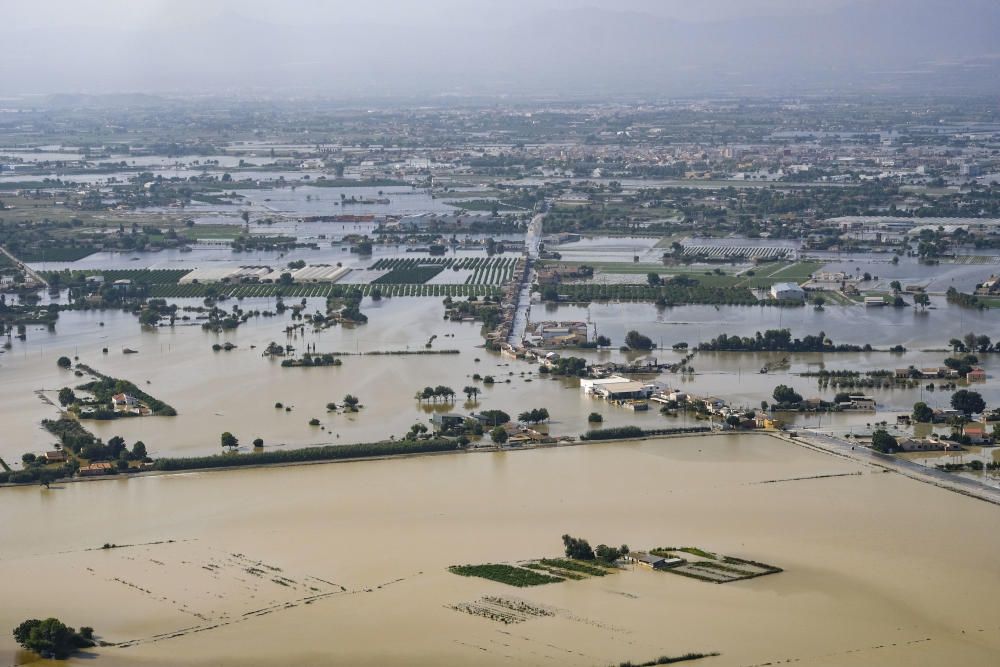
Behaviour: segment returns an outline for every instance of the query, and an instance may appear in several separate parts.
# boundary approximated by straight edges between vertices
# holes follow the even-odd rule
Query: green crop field
[[[356,289],[364,296],[370,296],[377,289],[382,297],[474,297],[495,296],[500,294],[500,288],[491,285],[399,284],[364,284],[358,285],[325,283],[283,285],[269,284],[212,285],[200,284],[151,285],[150,296],[158,298],[203,298],[210,295],[240,298],[271,297],[281,296],[291,298],[314,297],[325,297],[341,295],[345,290]]]
[[[375,280],[374,283],[420,283],[429,280],[445,269],[453,271],[469,270],[473,274],[464,279],[464,284],[477,285],[501,285],[510,281],[513,277],[518,257],[479,257],[458,259],[452,258],[426,257],[424,258],[384,258],[379,260],[368,269],[375,270],[390,270],[390,273]]]

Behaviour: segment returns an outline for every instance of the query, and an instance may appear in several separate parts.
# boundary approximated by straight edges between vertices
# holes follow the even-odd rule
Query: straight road
[[[511,345],[516,347],[520,345],[525,334],[530,314],[530,299],[531,287],[535,279],[534,262],[539,256],[543,227],[542,225],[544,214],[534,216],[528,226],[525,238],[525,250],[527,267],[518,289],[515,315],[513,321],[507,341]]]
[[[31,279],[41,285],[47,288],[49,285],[42,277],[42,276],[22,262],[4,247],[0,245],[0,253],[6,256],[21,270]]]

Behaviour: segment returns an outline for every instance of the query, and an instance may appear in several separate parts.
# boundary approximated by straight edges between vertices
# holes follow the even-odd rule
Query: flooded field
[[[0,355],[0,398],[9,409],[0,456],[16,467],[22,453],[50,450],[53,438],[38,424],[57,415],[56,408],[40,399],[36,391],[53,400],[58,389],[86,381],[56,367],[55,360],[60,354],[74,357],[108,375],[128,379],[177,409],[178,416],[84,422],[101,438],[123,435],[127,441],[143,440],[152,456],[212,454],[219,451],[219,433],[230,430],[246,445],[259,436],[270,447],[365,442],[403,435],[415,422],[425,423],[435,411],[469,412],[480,409],[502,409],[513,415],[537,407],[546,407],[552,416],[550,434],[576,436],[588,430],[587,417],[594,410],[604,417],[603,427],[630,425],[657,428],[703,424],[683,415],[665,418],[656,408],[637,413],[581,394],[576,379],[553,379],[540,375],[536,364],[504,358],[483,348],[479,324],[444,322],[440,298],[387,298],[375,303],[366,298],[361,309],[370,317],[368,325],[285,334],[290,317],[252,318],[238,329],[221,334],[204,332],[196,320],[170,328],[143,329],[134,316],[114,310],[62,312],[54,332],[32,326],[25,342],[14,340],[12,349]],[[757,408],[777,384],[787,384],[806,397],[834,398],[835,388],[820,389],[815,378],[800,375],[822,369],[870,370],[940,365],[946,353],[915,348],[906,353],[781,354],[698,353],[692,361],[695,375],[665,374],[645,377],[694,394],[720,396],[733,405]],[[722,325],[707,319],[720,312],[711,307],[685,307],[663,311],[663,320],[645,320],[660,313],[650,305],[608,304],[583,307],[533,308],[534,319],[590,319],[618,345],[628,328],[637,328],[667,346],[681,339],[693,344],[722,330],[746,335],[777,325],[774,308],[730,308],[749,317]],[[824,330],[837,342],[867,343],[877,317],[896,314],[887,309],[873,313],[857,307],[848,314],[873,318],[861,324],[830,308],[820,314],[810,309],[783,310],[778,314],[797,336]],[[458,349],[458,355],[382,356],[346,356],[340,368],[286,368],[261,356],[270,341],[296,346],[301,354],[311,344],[319,352],[421,351],[433,335],[432,350]],[[913,403],[921,399],[933,407],[947,407],[950,393],[915,389],[870,390],[879,404],[879,420],[910,412]],[[876,418],[873,412],[788,415],[784,417],[795,425],[861,431]],[[677,361],[681,355],[668,349],[645,354],[622,353],[614,351],[573,351],[591,362],[643,360]],[[1000,359],[984,354],[982,364],[992,378],[976,388],[990,405],[1000,401]],[[456,402],[420,403],[412,395],[425,386],[450,385],[460,396]],[[328,413],[326,403],[340,401],[347,392],[358,396],[365,407],[357,414]],[[274,299],[248,299],[238,302],[243,309],[274,310]],[[922,343],[940,345],[949,335],[928,325]],[[481,391],[476,403],[465,402],[462,387],[475,384]],[[788,358],[788,367],[761,375],[761,366]],[[238,345],[232,352],[212,351],[213,343]],[[309,300],[306,313],[324,308],[323,300]],[[472,379],[475,374],[495,377],[493,386]],[[926,320],[944,323],[943,312],[935,310]],[[201,305],[199,300],[177,299],[179,306]],[[965,324],[951,336],[975,328]],[[789,315],[803,318],[797,322],[786,322]],[[139,354],[122,354],[124,348],[137,350]],[[276,401],[293,410],[275,409]]]
[[[101,639],[123,645],[98,649],[101,664],[307,665],[322,662],[368,665],[602,665],[695,651],[722,653],[704,665],[747,665],[789,661],[810,665],[993,665],[999,648],[996,556],[1000,537],[989,529],[996,507],[762,435],[657,440],[518,452],[444,455],[399,460],[178,475],[1,490],[0,517],[7,530],[0,548],[0,574],[7,583],[0,624],[10,628],[25,617],[53,614],[75,625],[93,625]],[[608,576],[526,588],[449,574],[449,564],[517,561],[561,554],[560,536],[565,532],[636,549],[691,544],[783,568],[778,575],[720,585],[642,569],[628,569]],[[550,613],[510,626],[450,608],[499,595]],[[10,637],[0,634],[0,663],[19,659]]]
[[[931,297],[931,308],[923,312],[913,308],[866,308],[861,305],[843,306],[826,305],[822,311],[809,306],[798,308],[781,308],[757,306],[721,306],[699,305],[658,308],[654,304],[632,303],[593,303],[587,306],[560,304],[535,304],[532,310],[532,318],[542,320],[584,321],[589,319],[597,324],[599,332],[619,341],[629,329],[636,329],[667,346],[679,342],[695,343],[709,340],[722,333],[745,336],[769,329],[790,328],[796,337],[823,332],[837,344],[846,343],[885,348],[901,343],[906,349],[945,348],[950,338],[963,336],[970,331],[987,332],[995,327],[997,316],[994,311],[965,309],[949,304],[943,298]]]

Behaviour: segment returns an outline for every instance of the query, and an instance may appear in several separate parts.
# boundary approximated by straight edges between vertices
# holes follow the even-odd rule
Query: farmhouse
[[[682,565],[687,561],[678,557],[667,557],[659,556],[643,552],[631,552],[624,557],[624,561],[634,564],[653,569],[665,569]]]
[[[116,411],[122,411],[129,412],[138,410],[140,403],[136,398],[128,394],[123,393],[119,393],[112,396],[111,404],[111,408]]]

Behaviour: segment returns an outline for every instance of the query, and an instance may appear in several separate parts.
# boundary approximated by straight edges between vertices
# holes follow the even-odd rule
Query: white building
[[[779,300],[805,300],[805,292],[798,284],[792,283],[776,283],[772,285],[770,292],[773,298]]]

